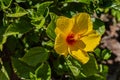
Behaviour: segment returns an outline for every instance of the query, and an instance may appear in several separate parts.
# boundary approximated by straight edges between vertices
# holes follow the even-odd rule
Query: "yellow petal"
[[[90,18],[89,16],[88,23],[88,29],[85,33],[84,35],[89,33],[89,32],[93,31],[93,23]]]
[[[88,62],[89,58],[88,54],[86,54],[88,53],[79,49],[78,51],[71,51],[71,54],[70,55],[79,61],[84,64]]]
[[[76,51],[80,49],[84,49],[85,47],[85,45],[83,41],[79,40],[77,40],[74,44],[69,46],[70,50],[73,51],[73,50]]]
[[[65,37],[61,34],[58,34],[55,40],[54,48],[57,53],[61,55],[67,56],[68,52],[68,47],[65,41]]]
[[[95,31],[92,31],[92,32],[88,34],[81,38],[81,40],[85,43],[86,47],[83,49],[86,51],[94,51],[95,47],[100,43],[101,36]]]
[[[57,34],[61,33],[65,33],[67,35],[71,30],[74,24],[74,19],[67,18],[67,17],[62,16],[58,18],[56,24],[55,33]]]
[[[92,29],[92,25],[91,20],[89,14],[85,13],[81,13],[79,14],[78,14],[72,18],[76,19],[75,20],[75,24],[73,29],[71,30],[75,33],[78,33],[83,34],[89,30]]]

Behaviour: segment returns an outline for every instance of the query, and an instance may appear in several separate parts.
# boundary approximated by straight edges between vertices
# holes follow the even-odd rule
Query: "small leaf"
[[[36,69],[35,73],[37,76],[37,78],[40,78],[42,80],[50,80],[51,78],[51,71],[50,67],[48,63],[43,63]]]
[[[34,74],[30,72],[30,80],[36,80],[37,78],[38,77]]]
[[[68,70],[68,66],[67,68],[65,60],[63,56],[62,56],[60,57],[56,60],[54,61],[53,66],[54,69],[56,73],[55,76],[59,75],[63,75],[65,71],[66,73]]]
[[[31,23],[27,21],[27,20],[23,18],[22,20],[22,17],[19,21],[11,24],[9,26],[6,30],[6,31],[4,35],[6,36],[18,34],[22,34],[27,32],[32,29],[32,27]]]
[[[0,0],[0,2],[2,9],[6,9],[7,8],[11,5],[12,1],[13,0]]]
[[[94,51],[96,56],[100,58],[101,56],[101,50],[98,48],[97,47]]]
[[[52,1],[49,1],[39,4],[36,5],[37,9],[37,14],[40,15],[44,15],[45,11],[49,6],[49,5],[53,3]]]
[[[111,11],[113,16],[116,16],[117,12],[116,10],[112,9]]]
[[[55,21],[57,17],[58,16],[52,13],[50,14],[51,18],[51,21],[48,26],[46,32],[49,38],[53,40],[55,39],[56,35],[55,34],[55,30],[54,32],[56,25]]]
[[[104,77],[106,77],[108,73],[109,69],[107,65],[101,65],[103,66],[102,69],[102,73]]]
[[[93,18],[92,21],[93,19],[93,29],[97,31],[101,36],[104,34],[105,30],[105,25],[104,24],[101,20]]]
[[[43,27],[43,26],[45,22],[45,18],[42,16],[35,18],[31,21],[31,25],[32,23],[36,28],[38,30]]]
[[[0,80],[10,80],[8,74],[9,70],[8,72],[7,69],[5,67],[5,63],[4,63],[0,60],[1,65],[0,74]]]
[[[81,76],[81,63],[80,65],[79,61],[76,60],[70,56],[69,56],[67,60],[66,58],[66,62],[73,75],[76,79],[79,79]]]
[[[4,73],[0,70],[0,80],[9,80]]]
[[[54,43],[50,40],[46,42],[44,40],[42,43],[43,46],[48,46],[53,47],[54,45]]]
[[[33,47],[35,48],[31,48],[22,58],[19,59],[31,66],[35,66],[39,63],[45,62],[48,58],[49,54],[47,50],[41,47]]]
[[[117,15],[116,16],[118,21],[120,21],[120,11],[117,11]]]
[[[32,24],[36,27],[36,31],[40,31],[38,30],[43,27],[45,22],[45,18],[48,16],[49,12],[50,11],[46,8],[50,7],[48,6],[54,2],[48,1],[40,4],[35,5],[35,8],[37,8],[37,11],[36,11],[32,9],[28,10],[29,14],[29,16],[32,20],[31,19],[31,24]],[[46,9],[47,9],[48,10],[46,10]],[[46,12],[46,15],[45,13]]]
[[[3,44],[7,41],[7,37],[5,36],[0,35],[0,49],[2,52],[3,48]]]
[[[16,0],[17,3],[24,2],[28,1],[26,0]]]
[[[90,0],[64,0],[67,2],[79,2],[87,4],[90,4]]]
[[[105,60],[109,59],[111,55],[111,51],[107,49],[104,49],[101,54],[103,59]]]
[[[75,66],[68,60],[67,59],[67,64],[71,71],[74,76],[76,77],[80,75],[80,69]]]
[[[90,4],[90,1],[92,0],[77,0],[82,3]]]
[[[18,76],[26,79],[29,79],[29,74],[30,72],[34,72],[34,68],[27,65],[21,61],[16,58],[11,57],[13,58],[11,58],[12,62],[12,65],[14,70]]]
[[[91,53],[90,58],[90,59],[86,64],[82,65],[82,69],[83,68],[81,72],[85,75],[84,76],[88,77],[89,76],[93,75],[98,72],[98,66],[96,61],[93,55]]]
[[[4,36],[5,30],[7,30],[3,27],[1,27],[0,30],[0,49],[2,52],[3,46],[3,45],[7,40],[7,36]]]
[[[15,8],[15,11],[13,13],[9,13],[5,16],[10,17],[19,17],[23,16],[27,14],[27,11],[24,11],[26,10],[21,7],[17,5]]]
[[[14,13],[6,15],[8,17],[20,17],[26,15],[28,13],[24,13],[20,12],[18,13]]]

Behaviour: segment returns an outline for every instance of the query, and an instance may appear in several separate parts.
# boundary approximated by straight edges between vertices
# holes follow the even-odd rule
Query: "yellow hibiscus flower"
[[[92,21],[91,20],[89,14],[85,13],[80,13],[71,18],[66,18],[68,17],[61,16],[57,19],[56,26],[55,30],[56,36],[54,47],[55,50],[58,54],[66,56],[69,54],[73,57],[79,61],[84,64],[88,62],[89,58],[89,54],[88,56],[87,52],[92,51],[93,51],[95,47],[99,44],[100,40],[100,35],[94,30],[93,29]]]

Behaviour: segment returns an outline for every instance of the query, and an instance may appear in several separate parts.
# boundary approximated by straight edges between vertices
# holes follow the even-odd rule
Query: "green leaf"
[[[35,66],[39,63],[45,62],[48,58],[49,54],[47,50],[45,48],[39,47],[33,47],[35,48],[31,48],[22,58],[19,59],[31,66]]]
[[[99,74],[95,74],[93,75],[85,78],[81,78],[81,80],[106,80],[106,77],[104,77]]]
[[[101,56],[101,50],[98,48],[97,47],[94,51],[96,56],[100,58]]]
[[[60,56],[58,59],[54,60],[53,67],[56,73],[55,76],[60,75],[62,75],[66,72],[67,73],[69,69],[65,61],[64,56]],[[56,56],[56,55],[55,54],[55,56]]]
[[[36,75],[30,72],[30,80],[38,80]],[[41,80],[41,79],[40,78],[40,80]]]
[[[27,65],[21,61],[16,58],[11,57],[13,58],[11,58],[12,62],[12,65],[14,70],[18,76],[22,78],[29,79],[29,76],[30,72],[34,72],[34,68]]]
[[[28,14],[24,12],[20,12],[18,13],[14,13],[10,14],[10,13],[5,16],[9,17],[20,17],[25,15]]]
[[[2,27],[0,29],[0,50],[4,49],[3,48],[3,44],[6,42],[7,38],[5,35],[4,37],[5,29],[6,28]]]
[[[64,0],[67,2],[80,2],[81,3],[90,4],[90,0]]]
[[[2,61],[0,59],[0,80],[10,80],[6,69],[5,68],[5,67]]]
[[[96,61],[93,55],[91,53],[90,58],[90,59],[86,64],[82,65],[82,69],[83,68],[81,72],[82,72],[85,77],[87,77],[93,75],[98,72],[98,66]]]
[[[22,18],[17,22],[13,23],[9,25],[4,35],[6,36],[18,34],[22,34],[27,32],[32,29],[32,27],[31,23],[27,21],[28,20],[23,18],[22,20]]]
[[[43,63],[36,69],[35,74],[36,74],[38,79],[40,78],[42,80],[50,80],[51,78],[51,69],[48,63]]]
[[[53,47],[54,45],[54,43],[50,40],[46,42],[44,40],[42,43],[43,46],[48,46]]]
[[[105,25],[104,24],[101,20],[93,18],[92,21],[93,19],[93,29],[97,31],[101,36],[104,34],[105,30]]]
[[[68,66],[72,73],[75,78],[78,79],[81,77],[81,63],[80,65],[79,61],[76,60],[70,56],[69,55],[68,59],[66,59],[67,66]]]
[[[92,0],[77,0],[82,3],[90,4],[90,1]]]
[[[117,11],[117,15],[116,16],[118,21],[120,21],[120,11]]]
[[[0,80],[9,80],[6,76],[3,71],[0,70]]]
[[[111,51],[107,49],[104,49],[101,54],[103,59],[106,60],[110,58],[111,56]]]
[[[46,32],[49,38],[53,40],[54,40],[56,36],[55,33],[56,21],[55,21],[57,17],[58,16],[52,13],[50,14],[51,20],[51,21],[48,26]]]
[[[111,51],[107,49],[101,50],[98,48],[96,48],[94,52],[95,52],[95,56],[96,55],[98,59],[102,60],[106,60],[110,58],[111,56]]]
[[[113,16],[116,16],[117,12],[116,10],[112,9],[111,12]]]
[[[13,13],[9,13],[5,16],[10,17],[20,17],[25,15],[29,12],[25,11],[26,10],[21,7],[17,5],[15,8],[15,11]]]
[[[67,60],[67,64],[71,71],[74,76],[77,77],[80,75],[80,69],[77,67],[73,65],[74,64],[70,62],[72,61]]]
[[[120,3],[116,1],[116,3],[114,3],[111,7],[111,12],[114,17],[116,17],[117,20],[120,21]]]
[[[8,8],[11,4],[12,2],[12,0],[0,0],[1,8],[4,9]]]
[[[7,37],[3,35],[0,35],[0,49],[2,52],[3,48],[3,44],[7,41]]]
[[[41,15],[40,17],[33,18],[33,21],[32,19],[31,24],[33,24],[36,28],[38,30],[43,27],[43,26],[45,22],[45,18]]]
[[[101,73],[103,73],[101,75],[105,77],[105,79],[108,74],[109,69],[107,65],[102,65],[101,63],[102,69]]]
[[[50,5],[50,4],[54,3],[51,1],[46,1],[46,2],[39,4],[35,5],[37,8],[37,14],[40,15],[44,15],[45,11]]]
[[[16,0],[17,3],[26,2],[28,0]]]
[[[48,2],[44,2],[45,3],[38,4],[34,6],[37,8],[37,11],[31,9],[31,10],[28,10],[30,14],[31,19],[33,20],[31,22],[36,27],[36,31],[38,31],[41,27],[43,27],[44,24],[45,22],[45,19],[48,16],[49,10],[47,8],[49,7],[50,4],[53,2],[49,1]],[[46,14],[45,14],[46,11]],[[46,10],[47,9],[47,10]]]

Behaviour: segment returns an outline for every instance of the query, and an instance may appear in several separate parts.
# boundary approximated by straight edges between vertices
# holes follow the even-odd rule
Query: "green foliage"
[[[30,72],[30,80],[45,80],[43,79],[47,80],[50,80],[51,78],[51,71],[50,67],[48,63],[42,63],[35,71],[34,73],[36,74],[34,74]]]
[[[82,65],[83,70],[82,71],[82,72],[85,77],[93,75],[98,72],[97,69],[98,71],[98,66],[96,61],[93,55],[90,55],[90,59],[89,62],[84,65]]]
[[[29,65],[34,66],[35,66],[39,63],[45,62],[48,58],[49,53],[48,52],[45,48],[39,47],[36,47],[32,48],[26,53],[25,54],[22,58],[19,59],[21,60]]]
[[[8,79],[4,73],[0,70],[0,80],[8,80]]]
[[[27,11],[24,11],[26,10],[21,7],[17,5],[12,13],[12,10],[11,13],[9,13],[5,16],[10,17],[21,17],[27,14]]]
[[[101,20],[93,18],[92,21],[93,19],[93,28],[101,35],[103,35],[105,31],[105,26],[103,22]]]
[[[111,10],[112,15],[116,17],[119,22],[120,20],[120,2],[118,3],[116,3],[112,5]]]
[[[83,3],[90,4],[90,0],[64,0],[67,2],[79,2]]]
[[[48,26],[46,32],[49,38],[52,38],[50,39],[54,40],[56,36],[54,31],[56,23],[55,25],[55,21],[57,16],[55,14],[51,13],[50,15],[51,19],[51,21]]]
[[[81,74],[81,65],[78,61],[74,60],[71,56],[70,58],[66,60],[66,62],[73,75],[76,79],[79,78],[80,78]]]
[[[111,56],[111,51],[107,49],[102,50],[98,48],[95,49],[95,54],[97,58],[101,61],[104,60],[108,60]]]
[[[26,20],[23,18],[22,20],[22,17],[19,21],[15,22],[14,23],[9,25],[4,34],[6,36],[18,34],[22,34],[28,32],[32,27],[30,23]],[[23,23],[24,23],[24,24],[23,25]],[[17,26],[17,27],[16,28],[16,26]]]
[[[92,18],[93,23],[93,27],[101,36],[103,35],[105,31],[105,27],[104,22],[100,20],[99,16],[103,13],[106,13],[111,11],[112,15],[116,17],[119,21],[120,15],[119,13],[120,1],[114,0],[116,1],[108,0],[0,0],[0,54],[0,80],[15,80],[13,79],[18,80],[48,80],[52,79],[57,80],[106,80],[106,76],[108,71],[108,67],[107,66],[102,64],[102,61],[110,59],[111,53],[109,50],[105,49],[103,50],[98,48],[97,47],[93,53],[89,53],[90,59],[88,63],[87,64],[83,64],[74,59],[70,56],[66,57],[60,56],[55,52],[54,47],[54,41],[56,37],[55,33],[56,21],[58,17],[62,15],[62,16],[71,17],[75,14],[82,12],[90,13],[91,17],[96,13],[97,17]]]
[[[9,78],[7,73],[3,65],[1,63],[0,65],[0,79],[3,80],[9,80]],[[1,59],[0,62],[2,63]]]
[[[3,47],[2,45],[6,42],[7,37],[5,36],[4,35],[5,29],[3,28],[1,28],[0,37],[0,50],[2,50],[2,46]]]
[[[17,3],[26,2],[28,0],[15,0]]]
[[[14,58],[10,58],[12,59],[12,65],[16,73],[19,77],[22,77],[26,79],[29,79],[29,76],[30,72],[34,72],[35,69],[32,67],[27,65],[18,59]]]
[[[48,63],[42,63],[35,71],[36,76],[37,74],[37,78],[48,80],[52,79],[51,78],[51,71],[50,67]]]
[[[1,0],[0,3],[2,5],[0,5],[2,9],[4,9],[8,8],[11,4],[12,0]]]

